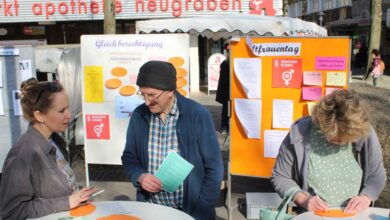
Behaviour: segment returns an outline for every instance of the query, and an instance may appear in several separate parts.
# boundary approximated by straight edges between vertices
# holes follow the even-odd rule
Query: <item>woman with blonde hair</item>
[[[322,98],[314,107],[311,117],[305,117],[300,119],[293,124],[289,133],[282,143],[273,172],[271,181],[276,191],[282,196],[291,188],[298,186],[301,190],[296,193],[293,200],[299,207],[309,211],[325,211],[330,208],[341,207],[345,213],[358,213],[369,207],[372,202],[377,200],[384,187],[386,179],[382,156],[381,147],[376,134],[369,122],[367,111],[359,99],[357,93],[352,90],[337,90]]]
[[[17,219],[36,218],[62,211],[69,210],[78,206],[83,202],[87,202],[96,189],[92,188],[84,188],[79,190],[75,176],[67,160],[67,155],[64,141],[57,133],[64,132],[68,125],[71,119],[71,115],[68,104],[68,99],[62,86],[59,82],[39,82],[35,79],[30,79],[21,85],[22,96],[21,103],[24,117],[29,122],[29,126],[27,130],[16,142],[9,152],[3,166],[3,173],[0,188],[0,219]]]

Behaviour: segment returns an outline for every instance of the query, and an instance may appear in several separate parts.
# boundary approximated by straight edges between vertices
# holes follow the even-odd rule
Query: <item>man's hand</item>
[[[316,211],[324,211],[328,210],[328,204],[317,196],[311,196],[306,193],[302,192],[300,192],[295,196],[294,201],[295,203],[309,211],[315,212]]]
[[[147,191],[150,192],[154,193],[162,191],[163,187],[163,186],[160,180],[153,175],[149,173],[145,173],[139,176],[138,181],[142,188]]]
[[[368,196],[364,195],[359,195],[361,196],[355,196],[351,198],[346,207],[344,210],[345,213],[349,214],[354,213],[358,213],[363,211],[370,206],[371,202],[371,200]]]

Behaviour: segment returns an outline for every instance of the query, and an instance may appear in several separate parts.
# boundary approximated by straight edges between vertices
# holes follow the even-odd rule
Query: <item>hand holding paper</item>
[[[174,151],[171,151],[160,166],[155,175],[158,179],[162,182],[164,190],[170,192],[174,192],[183,182],[193,168],[194,166],[187,161]]]

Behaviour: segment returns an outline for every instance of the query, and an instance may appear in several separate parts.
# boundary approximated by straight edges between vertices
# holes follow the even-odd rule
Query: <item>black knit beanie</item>
[[[176,89],[176,70],[172,64],[168,62],[160,61],[149,61],[141,66],[137,79],[136,84],[140,87],[149,87],[162,90],[167,90],[171,91]]]

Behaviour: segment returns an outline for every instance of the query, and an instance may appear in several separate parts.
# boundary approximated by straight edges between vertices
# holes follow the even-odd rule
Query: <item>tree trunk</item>
[[[283,16],[288,16],[288,5],[289,1],[287,0],[283,0],[282,7]]]
[[[115,4],[114,0],[105,0],[104,3],[104,34],[114,34],[116,33],[116,29],[115,10]]]
[[[369,54],[367,62],[367,66],[366,71],[364,78],[365,79],[367,79],[370,73],[369,72],[371,66],[372,58],[371,53],[372,49],[380,49],[381,28],[382,22],[382,0],[371,0],[371,28],[369,46],[368,52]]]

